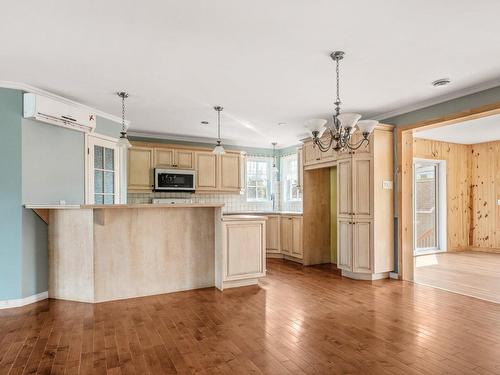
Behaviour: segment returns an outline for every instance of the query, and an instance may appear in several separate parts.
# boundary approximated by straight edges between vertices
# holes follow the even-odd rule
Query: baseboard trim
[[[6,300],[0,301],[0,309],[3,309],[20,307],[37,302],[43,300],[48,299],[48,291],[45,291],[45,292],[19,299]]]
[[[345,270],[342,270],[342,276],[357,280],[373,281],[383,279],[389,278],[389,273],[387,272],[379,273],[375,274],[367,273],[358,273]]]

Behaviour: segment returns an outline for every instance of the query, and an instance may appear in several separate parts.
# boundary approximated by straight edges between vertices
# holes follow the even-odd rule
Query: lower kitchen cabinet
[[[268,218],[266,225],[266,250],[267,254],[274,253],[280,253],[280,215],[275,215],[273,216],[267,216]]]
[[[289,216],[281,215],[281,225],[280,227],[281,231],[280,235],[281,241],[281,253],[285,255],[291,256],[297,258],[302,259],[303,255],[302,236],[302,216]]]
[[[266,273],[266,217],[230,215],[222,218],[222,259],[216,260],[216,264],[222,264],[222,279],[216,283],[221,290],[228,288],[248,285],[257,284],[260,277],[264,277]]]
[[[353,221],[353,219],[338,219],[338,247],[337,267],[346,271],[358,273],[372,273],[373,268],[372,229],[372,220],[359,220]]]

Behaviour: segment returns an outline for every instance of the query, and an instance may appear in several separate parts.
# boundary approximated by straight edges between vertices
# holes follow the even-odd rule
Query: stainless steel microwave
[[[156,168],[154,171],[154,191],[170,191],[193,192],[195,191],[196,177],[196,172],[193,170],[169,169],[160,169]]]

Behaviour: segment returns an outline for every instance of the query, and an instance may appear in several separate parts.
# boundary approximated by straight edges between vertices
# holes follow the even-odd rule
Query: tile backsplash
[[[287,211],[302,212],[302,201],[281,202],[280,195],[280,188],[274,189],[275,199],[275,207],[271,200],[262,202],[257,202],[247,201],[246,194],[226,194],[220,193],[208,194],[204,194],[172,192],[131,193],[128,194],[128,204],[137,204],[152,203],[153,199],[169,198],[186,199],[191,199],[192,203],[224,203],[223,212],[240,212],[275,211]]]

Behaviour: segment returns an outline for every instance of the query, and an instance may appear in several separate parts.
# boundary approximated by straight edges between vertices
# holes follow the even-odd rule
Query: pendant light
[[[222,142],[220,134],[221,126],[221,112],[224,108],[221,106],[216,106],[215,105],[214,110],[216,110],[218,114],[218,130],[217,143],[212,152],[216,155],[221,155],[225,154],[225,151],[223,145],[222,147]]]
[[[124,91],[119,91],[121,92],[117,92],[117,94],[122,100],[122,130],[121,130],[119,139],[117,143],[118,146],[121,147],[126,148],[130,148],[131,146],[127,135],[125,121],[125,99],[129,97],[128,93]]]

